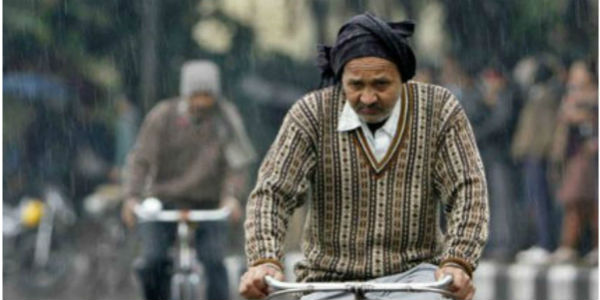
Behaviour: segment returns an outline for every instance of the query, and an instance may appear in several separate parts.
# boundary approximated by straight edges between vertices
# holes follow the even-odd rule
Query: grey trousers
[[[427,263],[423,263],[403,273],[382,277],[372,280],[373,282],[388,283],[394,282],[398,283],[431,282],[435,281],[435,273],[437,266]],[[370,292],[365,295],[367,299],[388,300],[440,300],[444,299],[442,295],[435,293],[420,293],[398,292]],[[329,300],[333,299],[340,300],[351,300],[355,299],[355,295],[351,293],[339,292],[316,292],[302,297],[301,300]]]

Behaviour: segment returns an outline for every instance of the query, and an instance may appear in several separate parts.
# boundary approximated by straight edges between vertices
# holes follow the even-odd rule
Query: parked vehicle
[[[74,250],[72,243],[73,238],[70,231],[76,220],[76,216],[69,201],[56,186],[47,186],[39,197],[25,196],[21,198],[16,207],[12,207],[8,204],[4,204],[3,220],[4,264],[4,276],[16,280],[17,284],[22,287],[23,291],[30,293],[43,293],[59,288],[72,266]]]

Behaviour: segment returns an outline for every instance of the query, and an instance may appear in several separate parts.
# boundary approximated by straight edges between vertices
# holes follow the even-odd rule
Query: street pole
[[[140,72],[141,76],[140,83],[140,87],[141,103],[143,111],[146,112],[150,109],[156,100],[157,92],[157,79],[158,47],[157,42],[158,38],[159,6],[159,0],[146,0],[141,1],[142,9],[141,40],[141,59]]]

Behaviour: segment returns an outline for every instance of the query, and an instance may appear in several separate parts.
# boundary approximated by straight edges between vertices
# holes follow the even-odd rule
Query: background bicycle
[[[226,208],[211,210],[163,210],[162,204],[157,198],[148,198],[135,208],[135,212],[141,223],[150,222],[156,222],[173,223],[177,225],[176,229],[175,250],[173,255],[174,266],[171,273],[170,288],[171,299],[184,300],[189,300],[202,298],[206,289],[206,283],[200,279],[205,277],[197,260],[193,245],[196,227],[206,225],[209,223],[223,223],[227,222],[230,211]]]

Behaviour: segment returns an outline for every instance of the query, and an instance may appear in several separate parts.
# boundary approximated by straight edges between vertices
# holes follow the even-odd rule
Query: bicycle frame
[[[173,299],[194,299],[193,287],[197,287],[200,282],[199,276],[193,271],[194,261],[194,255],[191,243],[193,229],[189,228],[191,223],[226,221],[231,211],[227,208],[209,210],[162,210],[162,204],[149,210],[144,208],[144,204],[135,206],[134,211],[139,218],[141,222],[156,222],[177,223],[177,245],[178,243],[177,267],[172,278],[172,295]],[[146,199],[155,202],[150,206],[156,206],[156,198]],[[181,285],[181,290],[177,287]]]
[[[192,240],[190,225],[188,221],[178,220],[177,233],[179,246],[177,268],[172,278],[171,287],[172,295],[173,299],[192,299],[194,294],[192,288],[197,286],[200,282],[199,276],[194,272],[193,267],[194,256],[191,244],[191,238]],[[186,287],[186,279],[190,285]],[[179,286],[183,286],[180,290]]]
[[[319,292],[328,292],[337,291],[353,293],[356,300],[363,300],[367,299],[364,295],[368,292],[424,292],[429,292],[438,293],[451,298],[452,295],[446,288],[451,284],[453,279],[451,275],[446,275],[436,282],[422,283],[388,283],[366,282],[319,282],[301,283],[285,282],[279,281],[270,276],[266,276],[265,280],[268,285],[276,291],[268,295],[267,299],[271,299],[285,294],[296,293]]]

